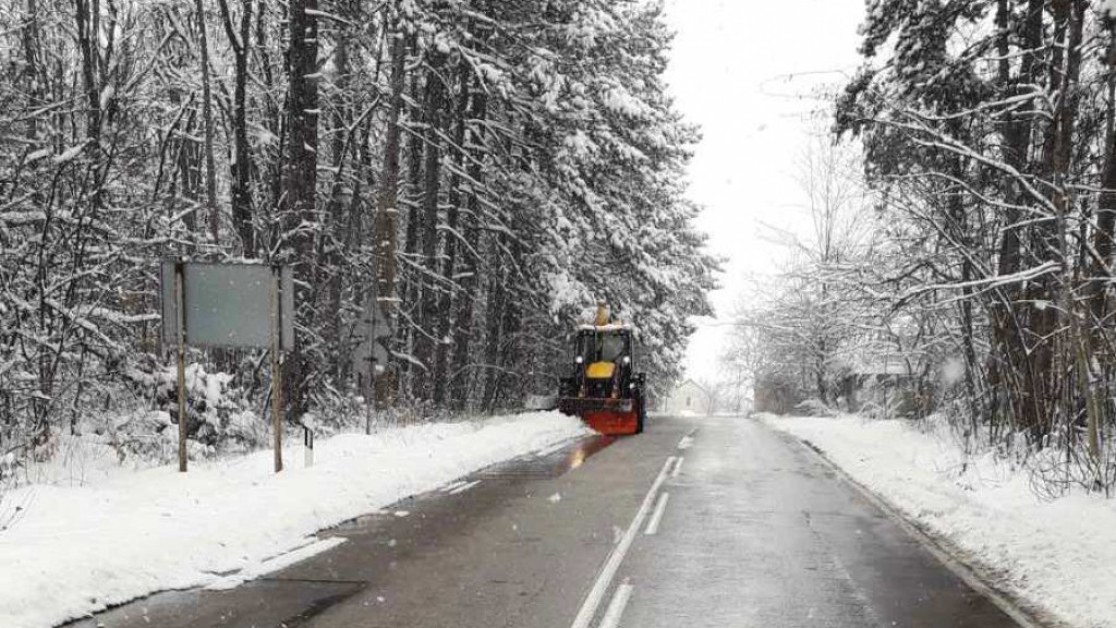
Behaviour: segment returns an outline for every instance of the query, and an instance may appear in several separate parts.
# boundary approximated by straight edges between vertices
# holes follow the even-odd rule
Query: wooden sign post
[[[177,340],[176,356],[177,368],[178,444],[178,450],[179,472],[185,473],[187,469],[187,427],[185,377],[185,335],[184,314],[179,306],[178,316],[176,316],[175,333]],[[183,262],[179,261],[174,263],[174,286],[176,301],[180,305],[184,300],[184,289]]]
[[[275,453],[275,472],[282,471],[282,353],[294,348],[294,319],[293,276],[290,267],[240,263],[207,263],[176,260],[164,262],[161,271],[163,335],[164,346],[175,346],[177,369],[179,440],[179,470],[187,471],[187,445],[188,427],[185,368],[186,346],[203,347],[256,348],[269,349],[272,380],[271,420]]]
[[[274,469],[276,473],[281,472],[283,467],[282,454],[282,375],[281,352],[281,307],[279,269],[275,266],[271,294],[271,345],[270,350],[272,377],[272,401],[274,453]]]

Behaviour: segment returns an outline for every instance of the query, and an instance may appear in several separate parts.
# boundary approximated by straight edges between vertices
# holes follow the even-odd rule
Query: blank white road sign
[[[183,262],[184,308],[177,303],[174,278],[176,262],[163,262],[161,276],[163,342],[175,345],[179,312],[183,314],[186,345],[205,347],[244,347],[267,348],[271,346],[273,306],[273,290],[279,289],[280,350],[291,350],[294,344],[293,281],[291,268],[254,264]]]

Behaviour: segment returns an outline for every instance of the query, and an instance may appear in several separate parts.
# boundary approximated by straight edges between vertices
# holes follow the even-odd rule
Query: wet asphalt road
[[[72,625],[80,628],[309,626],[314,628],[443,627],[746,627],[767,628],[822,627],[1000,628],[1016,625],[988,600],[974,592],[886,516],[801,447],[748,419],[663,418],[650,420],[645,435],[618,439],[592,436],[545,455],[530,455],[477,473],[455,492],[442,490],[422,495],[323,533],[348,539],[332,550],[232,590],[171,592],[140,600]]]

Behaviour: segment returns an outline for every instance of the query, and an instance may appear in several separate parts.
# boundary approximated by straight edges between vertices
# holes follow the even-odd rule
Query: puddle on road
[[[537,458],[523,457],[494,465],[478,472],[477,477],[489,479],[550,479],[558,477],[576,469],[592,456],[609,446],[617,440],[616,436],[597,435],[583,439],[567,447]]]

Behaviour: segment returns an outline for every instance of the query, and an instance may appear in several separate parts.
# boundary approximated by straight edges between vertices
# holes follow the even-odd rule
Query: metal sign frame
[[[178,316],[182,317],[186,343],[190,346],[217,348],[270,348],[272,331],[270,317],[279,316],[280,348],[285,351],[294,350],[293,274],[290,266],[273,266],[251,263],[195,262],[183,261],[165,261],[161,268],[161,310],[163,323],[162,342],[170,347],[177,343]],[[181,301],[174,290],[175,273],[182,273],[183,293]],[[272,283],[277,280],[280,299],[277,310],[271,302]]]
[[[179,471],[187,471],[186,431],[185,350],[187,346],[243,348],[265,348],[270,350],[272,373],[272,411],[276,472],[282,471],[282,353],[295,348],[293,270],[288,266],[252,263],[198,262],[179,259],[163,261],[160,269],[161,291],[162,338],[164,345],[176,347],[179,430]],[[233,293],[231,298],[223,299],[218,295]]]

